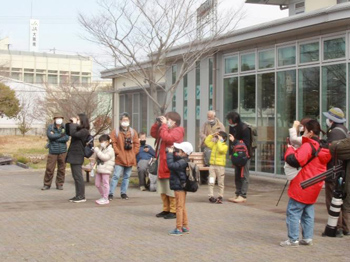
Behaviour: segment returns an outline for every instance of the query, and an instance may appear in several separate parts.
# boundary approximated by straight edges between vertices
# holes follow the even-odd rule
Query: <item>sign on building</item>
[[[30,45],[29,50],[32,52],[38,52],[39,38],[39,20],[34,19],[30,19],[30,42],[29,40]]]

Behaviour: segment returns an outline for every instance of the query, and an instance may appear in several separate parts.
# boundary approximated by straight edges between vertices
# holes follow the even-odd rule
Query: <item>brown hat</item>
[[[64,116],[63,118],[62,114],[56,112],[55,114],[54,112],[53,119],[57,118],[61,118],[64,119]]]

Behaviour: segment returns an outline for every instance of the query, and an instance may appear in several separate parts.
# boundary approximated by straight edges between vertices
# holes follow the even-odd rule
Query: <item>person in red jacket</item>
[[[285,154],[285,161],[290,165],[297,168],[302,166],[302,168],[295,178],[291,180],[288,192],[290,198],[288,204],[286,214],[287,216],[286,221],[288,232],[288,240],[281,242],[280,246],[284,247],[289,246],[296,247],[300,245],[313,245],[312,241],[314,225],[314,205],[321,190],[323,185],[323,181],[316,184],[305,189],[301,188],[300,183],[321,173],[327,170],[327,164],[331,157],[329,150],[325,148],[320,148],[319,137],[321,130],[319,122],[315,120],[310,120],[305,125],[305,131],[302,138],[302,144],[298,149],[294,149],[290,144]],[[302,240],[299,241],[299,228],[301,224],[302,230]]]
[[[169,112],[162,116],[158,117],[156,121],[152,126],[150,132],[151,136],[155,138],[158,144],[156,152],[156,156],[158,159],[158,169],[157,192],[161,194],[163,205],[163,211],[157,214],[156,217],[164,217],[165,219],[169,219],[176,218],[176,203],[174,191],[170,189],[169,179],[170,177],[170,172],[167,165],[166,154],[166,148],[173,146],[174,143],[179,143],[183,142],[184,134],[184,128],[180,127],[181,121],[181,116],[176,112]]]

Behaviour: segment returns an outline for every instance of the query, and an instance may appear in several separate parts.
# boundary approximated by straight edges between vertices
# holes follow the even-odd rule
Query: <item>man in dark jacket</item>
[[[140,190],[145,192],[146,188],[146,179],[148,171],[148,164],[150,160],[150,159],[155,157],[155,152],[153,148],[150,145],[146,144],[146,135],[143,131],[139,133],[139,137],[140,145],[139,152],[136,157],[139,181]]]
[[[348,137],[348,129],[344,126],[344,122],[346,122],[343,111],[339,108],[333,107],[327,112],[322,112],[326,118],[326,123],[328,127],[327,134],[327,141],[329,144],[335,141],[343,139]],[[337,228],[337,232],[336,237],[343,237],[343,234],[350,235],[350,227],[348,219],[348,215],[347,212],[341,212],[338,221]],[[331,178],[330,178],[325,181],[325,196],[327,211],[329,212],[331,202],[333,194],[337,181]],[[332,167],[338,163],[334,163],[334,159],[332,158],[327,165],[327,169],[331,169]]]
[[[59,190],[62,190],[65,179],[65,174],[66,162],[65,162],[67,151],[67,141],[69,140],[69,136],[66,134],[63,121],[64,117],[60,114],[55,114],[53,118],[54,122],[53,124],[50,124],[47,130],[47,136],[49,141],[48,146],[49,152],[47,160],[46,169],[44,179],[44,185],[41,190],[46,190],[50,189],[54,174],[55,168],[57,162],[56,188]]]
[[[237,112],[231,112],[227,113],[226,118],[229,124],[229,136],[230,142],[229,153],[231,156],[233,147],[239,140],[243,140],[248,150],[250,156],[252,155],[251,138],[251,134],[250,130],[247,125],[242,122],[240,116]],[[236,167],[235,165],[235,181],[236,189],[234,198],[230,198],[227,200],[236,203],[241,203],[246,202],[248,186],[249,184],[249,173],[250,163],[251,159],[249,159],[244,167]],[[244,169],[242,173],[242,168]]]

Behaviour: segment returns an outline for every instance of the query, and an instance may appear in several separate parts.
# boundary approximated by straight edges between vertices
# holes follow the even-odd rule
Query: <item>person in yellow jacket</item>
[[[205,143],[207,147],[211,148],[212,151],[210,159],[209,176],[209,202],[214,203],[222,204],[224,191],[225,166],[226,164],[226,154],[228,150],[228,147],[226,143],[227,138],[227,134],[223,131],[219,131],[211,135],[208,135],[205,140]],[[217,200],[214,196],[214,186],[217,177],[218,183],[219,191]]]

